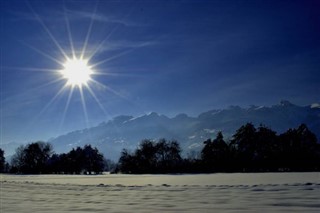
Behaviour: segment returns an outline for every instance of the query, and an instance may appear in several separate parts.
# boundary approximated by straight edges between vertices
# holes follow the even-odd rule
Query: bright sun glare
[[[63,123],[74,92],[77,88],[80,95],[85,119],[87,124],[89,123],[86,102],[86,94],[90,94],[106,116],[109,116],[102,104],[99,100],[91,86],[96,85],[117,95],[123,97],[118,92],[94,79],[92,75],[102,75],[107,74],[99,72],[97,66],[119,57],[129,52],[127,51],[121,52],[120,54],[109,57],[97,62],[93,65],[88,62],[101,50],[111,34],[101,41],[99,41],[99,44],[89,52],[86,51],[89,44],[91,34],[93,29],[94,19],[98,5],[98,1],[92,14],[90,24],[82,46],[74,46],[74,42],[72,36],[67,10],[64,7],[64,13],[67,32],[70,44],[70,51],[67,50],[60,45],[58,41],[45,23],[33,8],[31,4],[28,4],[29,8],[32,12],[47,34],[60,52],[62,56],[63,61],[60,60],[41,50],[26,44],[28,46],[45,57],[61,65],[61,69],[54,69],[55,74],[61,75],[57,79],[46,83],[49,85],[56,82],[65,81],[62,87],[40,112],[39,115],[45,112],[50,105],[61,95],[68,90],[69,92],[68,98],[63,112],[60,127]],[[50,69],[41,69],[35,68],[36,71],[53,71]]]
[[[79,59],[76,58],[72,59],[67,59],[65,63],[63,64],[64,68],[64,69],[61,70],[61,73],[66,80],[67,78],[67,84],[72,86],[76,86],[80,87],[84,85],[87,85],[87,82],[91,79],[90,76],[93,72],[87,60]]]

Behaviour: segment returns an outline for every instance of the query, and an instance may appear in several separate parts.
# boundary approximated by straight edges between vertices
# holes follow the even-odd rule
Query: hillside
[[[258,106],[252,106],[248,108],[242,108],[238,106],[230,106],[229,108],[218,110],[213,110],[202,113],[197,117],[191,117],[185,114],[180,114],[172,118],[155,113],[155,112],[138,117],[128,116],[124,115],[116,117],[110,121],[104,122],[95,127],[76,131],[58,137],[50,140],[57,152],[65,152],[76,146],[82,146],[86,144],[91,144],[103,152],[107,158],[117,160],[123,148],[134,149],[142,139],[157,139],[161,138],[174,139],[179,141],[185,153],[201,149],[203,140],[214,137],[218,131],[222,131],[226,138],[230,138],[239,127],[247,122],[251,122],[255,125],[263,124],[281,133],[290,128],[294,128],[304,122],[320,139],[320,107],[316,104],[304,107],[295,105],[287,101],[282,101],[278,104],[270,107]]]

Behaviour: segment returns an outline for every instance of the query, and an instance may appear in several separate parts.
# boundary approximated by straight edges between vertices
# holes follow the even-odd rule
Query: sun
[[[92,80],[91,79],[91,76],[93,73],[92,67],[89,65],[87,60],[74,58],[72,59],[67,59],[63,65],[64,68],[59,71],[66,80],[68,85],[82,87],[83,85],[87,85],[88,81]]]
[[[64,95],[68,91],[67,100],[63,112],[60,126],[62,126],[72,99],[74,92],[78,92],[80,95],[81,103],[86,124],[87,126],[89,123],[86,100],[87,95],[91,95],[106,117],[109,117],[109,114],[95,92],[94,88],[98,88],[102,92],[107,91],[127,100],[124,96],[109,86],[102,83],[97,80],[98,76],[117,75],[108,72],[100,67],[99,66],[109,61],[131,52],[127,50],[115,55],[110,55],[110,57],[97,61],[96,54],[104,51],[104,47],[110,36],[117,28],[116,26],[110,34],[100,41],[96,41],[97,46],[90,46],[90,38],[94,28],[93,29],[98,3],[96,0],[95,8],[91,16],[90,24],[81,47],[80,41],[75,42],[73,39],[67,9],[64,4],[64,20],[65,20],[67,36],[69,41],[69,47],[60,45],[60,42],[54,35],[46,24],[33,8],[31,4],[27,5],[35,17],[56,47],[60,54],[61,55],[57,58],[48,52],[42,50],[27,44],[26,45],[38,53],[57,64],[58,69],[53,69],[31,68],[31,70],[49,72],[47,71],[53,72],[56,79],[52,80],[41,86],[48,86],[57,83],[62,86],[49,102],[44,107],[40,112],[39,116],[47,110],[59,97]],[[65,40],[63,43],[66,44]]]

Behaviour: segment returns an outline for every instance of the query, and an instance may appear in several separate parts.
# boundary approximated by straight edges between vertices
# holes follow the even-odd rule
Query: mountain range
[[[320,104],[314,104],[307,106],[298,106],[293,104],[288,101],[282,101],[278,104],[270,107],[260,106],[251,106],[247,108],[243,108],[238,106],[231,106],[225,109],[212,110],[202,113],[196,117],[192,117],[185,114],[179,114],[171,118],[154,112],[137,117],[122,115],[102,123],[95,127],[74,131],[49,140],[57,153],[66,152],[75,147],[90,144],[97,147],[108,159],[117,160],[123,148],[134,150],[142,139],[148,139],[157,140],[161,138],[165,138],[169,140],[177,140],[180,144],[184,154],[191,153],[195,153],[201,149],[203,145],[203,141],[209,138],[215,138],[218,131],[222,131],[226,139],[230,139],[237,129],[242,125],[250,122],[257,126],[261,124],[271,128],[279,134],[284,132],[290,128],[297,128],[301,123],[305,123],[311,131],[315,133],[318,139],[320,138]]]
[[[231,106],[225,109],[217,110],[213,110],[202,113],[197,117],[192,117],[185,114],[179,114],[172,118],[155,113],[155,112],[138,117],[122,115],[114,118],[108,122],[104,122],[95,127],[72,132],[68,134],[60,136],[49,141],[57,152],[65,152],[76,146],[82,146],[86,144],[91,144],[98,147],[99,150],[104,153],[107,158],[117,160],[123,148],[134,150],[142,139],[148,139],[156,140],[161,138],[165,138],[169,140],[178,140],[185,154],[194,151],[199,151],[202,147],[203,141],[209,138],[215,138],[218,131],[222,131],[226,139],[230,138],[241,125],[250,122],[257,126],[261,124],[271,128],[279,133],[283,133],[290,128],[297,128],[301,123],[305,123],[313,133],[314,132],[320,139],[320,104],[314,104],[304,107],[295,105],[287,101],[282,101],[278,104],[270,107],[258,106],[252,106],[248,108],[242,108],[238,106]]]

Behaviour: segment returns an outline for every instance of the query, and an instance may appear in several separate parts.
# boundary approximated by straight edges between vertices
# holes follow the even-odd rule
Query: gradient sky
[[[268,0],[219,1],[211,0],[152,1],[106,0],[95,1],[75,0],[27,0],[1,0],[1,142],[27,142],[40,139],[45,140],[73,130],[94,126],[115,116],[123,114],[136,116],[153,111],[170,116],[183,112],[192,115],[211,109],[223,108],[232,105],[248,106],[252,104],[259,105],[274,105],[284,98],[298,105],[307,105],[320,101],[320,1]],[[75,88],[67,105],[71,88],[61,89],[65,83],[58,72],[65,59],[59,47],[70,56],[72,52],[70,39],[78,55],[87,41],[85,56],[96,51],[89,64],[101,63],[93,69],[101,74],[91,76],[98,84],[93,82],[89,84],[94,96],[84,87],[83,92],[85,103],[84,108],[79,89]]]

